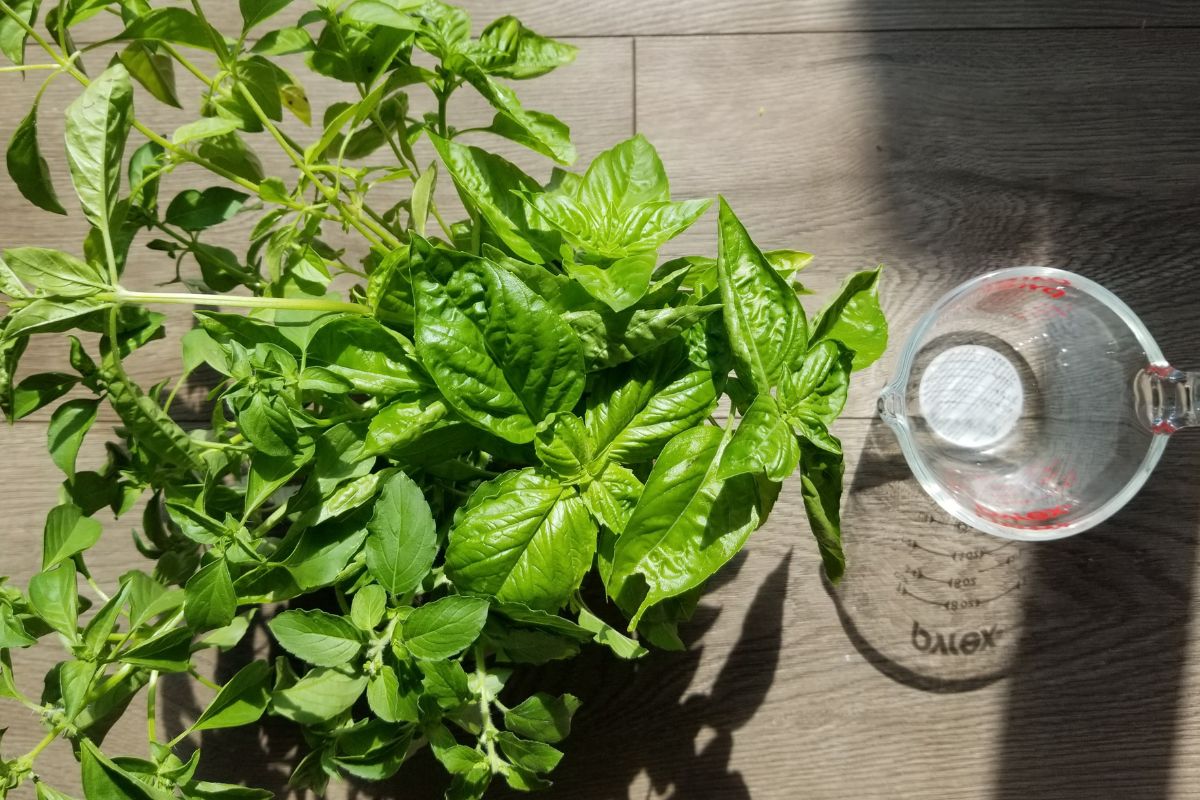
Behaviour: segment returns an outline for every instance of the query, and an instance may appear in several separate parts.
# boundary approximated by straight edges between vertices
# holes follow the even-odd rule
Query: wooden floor
[[[478,24],[510,9],[536,30],[571,39],[583,49],[576,65],[525,87],[529,106],[555,112],[571,125],[583,160],[637,130],[658,144],[679,197],[725,194],[761,245],[814,251],[807,282],[827,292],[850,270],[886,263],[885,300],[897,346],[931,300],[965,278],[1005,265],[1046,264],[1077,271],[1113,288],[1147,322],[1171,362],[1200,370],[1200,4],[1190,0],[519,0],[473,0]],[[893,366],[897,348],[860,377],[840,430],[848,453],[846,519],[850,572],[836,592],[823,585],[795,485],[788,487],[774,515],[708,595],[689,629],[687,654],[658,654],[631,668],[595,654],[529,679],[576,692],[585,702],[549,797],[816,800],[876,798],[1137,798],[1200,798],[1200,623],[1194,620],[1200,516],[1200,435],[1179,434],[1148,487],[1112,521],[1080,538],[1038,546],[1008,546],[956,527],[915,487],[887,431],[872,418],[873,394]],[[43,515],[55,499],[56,471],[45,453],[45,416],[0,432],[0,572],[24,580],[36,566]],[[206,735],[201,744],[215,774],[282,787],[282,760],[296,743],[278,735]],[[9,190],[0,193],[0,245],[41,244],[78,248],[80,219],[46,218]],[[906,574],[937,569],[994,591],[985,606],[950,612],[900,592]],[[349,788],[352,797],[437,797],[432,765],[422,761],[396,786]],[[123,529],[113,527],[96,571],[111,578],[138,560]],[[178,730],[200,701],[178,682],[161,710],[165,730]],[[38,732],[7,707],[0,715],[6,751],[25,751]],[[13,78],[0,83],[9,112],[0,123],[4,141],[34,88]],[[138,377],[160,379],[179,369],[169,342],[135,365]],[[710,216],[679,242],[679,252],[713,251],[716,221]],[[42,102],[44,135],[59,136],[55,115],[73,98],[65,83]],[[163,263],[141,258],[129,271],[147,286],[165,278]],[[30,348],[42,368],[62,357],[61,341]],[[114,731],[115,747],[144,748],[140,728]],[[52,752],[54,774],[77,770],[66,750]],[[316,107],[333,100],[332,87],[309,87]],[[935,584],[938,603],[964,595]],[[33,688],[41,678],[31,664],[24,681]],[[954,632],[962,648],[938,648]]]

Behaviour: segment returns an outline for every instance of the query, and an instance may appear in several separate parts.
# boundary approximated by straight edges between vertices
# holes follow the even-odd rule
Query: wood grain
[[[497,16],[512,14],[540,33],[553,36],[651,36],[933,29],[1136,28],[1200,26],[1200,8],[1188,0],[1089,0],[1085,2],[1026,0],[998,3],[987,0],[674,0],[670,2],[645,2],[641,0],[612,0],[603,4],[586,0],[509,0],[503,4],[490,0],[467,0],[458,4],[470,12],[476,32]],[[212,24],[234,36],[242,25],[236,2],[212,3],[206,11]],[[262,26],[263,31],[291,23],[311,6],[298,2]],[[116,19],[108,17],[89,27],[95,37],[115,35],[121,29]],[[157,5],[189,5],[185,0],[171,0]]]
[[[905,539],[953,553],[995,548],[997,541],[959,529],[919,490],[882,423],[869,419],[873,394],[891,365],[859,375],[849,414],[837,427],[847,452],[847,497],[842,505],[850,573],[837,591],[822,584],[796,483],[789,483],[769,523],[717,579],[687,631],[689,650],[626,666],[599,652],[522,677],[517,686],[573,692],[585,700],[549,798],[856,799],[1192,798],[1200,781],[1200,644],[1193,617],[1200,510],[1197,437],[1180,433],[1140,496],[1104,526],[1072,540],[1019,548],[1020,560],[996,568],[1017,589],[987,607],[923,616],[896,589],[896,573],[917,562]],[[805,281],[825,293],[848,271],[886,261],[885,299],[897,345],[934,297],[972,274],[1018,263],[1046,263],[1082,272],[1113,288],[1146,320],[1171,360],[1197,368],[1190,327],[1200,290],[1194,278],[1200,174],[1199,35],[1196,31],[921,31],[661,38],[662,33],[908,28],[1110,26],[1196,25],[1193,3],[1053,3],[813,2],[533,3],[506,4],[548,34],[648,34],[634,46],[628,40],[583,40],[580,65],[528,86],[530,105],[558,113],[574,125],[585,157],[637,127],[660,146],[678,196],[726,195],[763,247],[795,246],[819,253]],[[44,452],[45,424],[35,421],[2,431],[0,571],[23,583],[38,564],[41,524],[60,476]],[[265,733],[204,738],[209,775],[281,787],[298,742],[272,727]],[[70,248],[79,235],[8,194],[0,195],[0,243],[28,239]],[[971,662],[913,648],[911,622],[962,632],[999,623],[1005,633]],[[438,797],[440,777],[425,757],[391,785],[338,789],[336,797]],[[124,522],[110,526],[93,559],[103,581],[139,562]],[[177,683],[160,709],[163,729],[177,732],[204,701]],[[0,709],[6,751],[21,752],[37,739],[32,719]],[[70,791],[78,768],[62,748],[44,762]],[[144,746],[139,723],[114,733],[113,750],[140,755]],[[680,244],[680,250],[712,252],[712,215]],[[22,685],[35,688],[52,655],[42,649],[27,658]],[[72,93],[64,92],[42,116],[47,133]],[[162,265],[138,261],[129,274],[153,280]],[[0,90],[15,109],[28,101],[6,81]],[[139,369],[171,374],[166,355]],[[99,458],[99,437],[90,437],[84,459]],[[234,243],[248,230],[239,220],[227,232]],[[227,677],[237,658],[211,667]],[[326,103],[339,95],[310,87]]]

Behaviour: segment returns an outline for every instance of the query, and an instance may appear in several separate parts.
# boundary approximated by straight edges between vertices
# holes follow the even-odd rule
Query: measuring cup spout
[[[904,409],[904,396],[903,389],[895,384],[889,384],[883,388],[877,401],[877,410],[882,420],[891,426],[898,425]]]
[[[1136,375],[1134,383],[1135,413],[1140,421],[1156,434],[1170,434],[1182,428],[1200,426],[1200,373],[1188,373],[1164,364],[1153,364]]]

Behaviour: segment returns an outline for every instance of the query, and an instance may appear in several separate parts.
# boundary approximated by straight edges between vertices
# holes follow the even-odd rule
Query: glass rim
[[[976,529],[1002,538],[1025,541],[1048,541],[1067,537],[1094,527],[1116,513],[1139,491],[1157,464],[1166,446],[1167,436],[1153,434],[1145,456],[1128,482],[1108,500],[1076,520],[1057,528],[1030,530],[1004,526],[983,517],[968,508],[951,495],[935,477],[916,447],[909,430],[906,403],[900,403],[895,413],[884,419],[897,437],[908,465],[922,487],[942,508],[956,518]],[[940,314],[948,305],[988,283],[1008,277],[1033,276],[1065,280],[1071,288],[1080,290],[1094,297],[1115,313],[1134,335],[1147,357],[1147,366],[1167,366],[1166,362],[1157,344],[1142,321],[1124,301],[1098,283],[1076,273],[1051,267],[1029,265],[994,270],[965,281],[941,296],[922,316],[909,335],[896,367],[895,376],[884,386],[883,393],[904,396],[919,345]]]

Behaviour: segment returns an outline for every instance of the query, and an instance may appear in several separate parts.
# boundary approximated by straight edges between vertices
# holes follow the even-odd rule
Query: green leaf
[[[842,456],[806,444],[802,449],[801,468],[801,494],[812,532],[817,541],[827,577],[835,584],[844,573],[845,561],[841,543],[840,511],[844,466]]]
[[[311,441],[305,440],[297,444],[296,451],[286,456],[272,456],[257,451],[252,457],[246,486],[245,509],[244,513],[249,513],[265,502],[313,458],[313,449]]]
[[[159,182],[158,172],[163,165],[165,149],[157,142],[146,142],[135,150],[129,161],[128,170],[128,177],[131,195],[130,202],[133,207],[152,212],[157,209]]]
[[[704,360],[679,343],[661,346],[619,368],[599,373],[593,378],[586,397],[585,424],[598,459],[634,463],[653,459],[672,437],[697,425],[716,408],[718,393],[713,376]]]
[[[537,182],[506,160],[479,148],[468,146],[430,134],[430,138],[466,204],[476,210],[491,230],[515,256],[538,264],[557,256],[557,248],[544,230],[539,230],[538,220],[531,218],[530,207],[519,195],[541,191]]]
[[[124,663],[168,673],[185,672],[189,670],[192,644],[192,634],[187,628],[177,628],[141,644],[123,651],[118,659]]]
[[[819,447],[835,453],[840,452],[840,447],[827,431],[841,413],[847,399],[849,378],[853,363],[854,354],[839,342],[826,339],[815,343],[799,368],[785,375],[778,391],[779,403],[796,433]]]
[[[236,612],[237,599],[228,567],[223,557],[213,561],[201,569],[187,581],[185,588],[186,597],[184,609],[188,624],[194,631],[202,631],[225,626],[231,622]]]
[[[389,397],[405,392],[418,391],[429,384],[410,353],[411,344],[373,319],[348,314],[324,323],[313,334],[306,351],[308,365],[322,367],[350,381],[356,391],[374,395]]]
[[[505,756],[515,765],[520,768],[535,773],[551,772],[562,758],[562,753],[550,745],[540,742],[523,740],[508,732],[501,732],[496,736],[496,740]]]
[[[48,428],[48,446],[52,460],[68,476],[74,476],[77,455],[87,432],[95,421],[99,404],[99,400],[78,399],[65,402],[56,409],[52,415]]]
[[[608,463],[596,478],[585,487],[582,497],[591,515],[601,524],[618,534],[624,531],[633,509],[641,497],[644,487],[632,471],[618,463]]]
[[[362,694],[367,684],[367,678],[362,675],[351,675],[329,668],[314,668],[292,686],[273,693],[271,701],[274,712],[295,722],[305,725],[322,725],[349,709]]]
[[[460,661],[418,661],[417,664],[423,674],[422,685],[423,693],[432,698],[442,709],[453,709],[471,699],[471,693],[466,675]]]
[[[541,36],[527,28],[512,16],[504,16],[490,23],[482,32],[472,53],[473,59],[490,74],[517,80],[535,78],[574,61],[578,51],[576,47]]]
[[[0,18],[0,51],[15,65],[21,65],[25,63],[24,53],[28,34],[25,27],[7,14],[2,14]],[[32,27],[36,19],[37,13],[41,0],[15,0],[8,4],[16,16]]]
[[[402,686],[396,670],[389,665],[385,664],[369,679],[366,692],[369,706],[374,714],[386,722],[419,722],[418,693],[421,686]]]
[[[80,756],[82,771],[82,783],[84,795],[88,800],[163,800],[174,796],[156,789],[130,775],[104,756],[90,739],[80,738]]]
[[[558,412],[546,420],[539,428],[534,441],[535,452],[543,465],[558,477],[568,482],[578,482],[584,479],[587,467],[591,461],[592,446],[582,420],[568,412]]]
[[[44,531],[43,544],[42,570],[50,569],[73,556],[90,548],[99,540],[102,533],[102,526],[98,521],[84,516],[82,510],[76,506],[68,504],[56,506],[48,514]]]
[[[418,355],[449,404],[467,420],[505,439],[519,443],[533,440],[536,424],[551,413],[573,407],[583,391],[583,355],[580,343],[559,315],[512,274],[480,258],[457,268],[445,286],[427,277],[413,277],[417,303],[415,340]]]
[[[674,339],[722,307],[718,304],[702,305],[683,305],[675,307],[630,309],[619,314],[608,311],[586,310],[566,313],[565,318],[582,342],[589,369],[596,370],[618,365],[649,352]]]
[[[13,388],[9,414],[12,419],[19,420],[24,418],[63,396],[79,383],[80,379],[76,376],[63,373],[38,373],[27,377]]]
[[[374,582],[360,588],[353,596],[351,604],[351,621],[362,631],[371,632],[379,625],[383,618],[387,605],[387,594],[383,587]]]
[[[58,679],[63,707],[63,713],[69,718],[74,719],[86,703],[87,694],[97,670],[96,664],[84,661],[73,660],[62,663],[58,669]]]
[[[214,186],[201,191],[189,189],[178,194],[170,203],[165,213],[165,222],[189,231],[200,231],[224,222],[235,216],[249,197],[246,193],[220,186]]]
[[[189,730],[196,731],[243,726],[256,722],[263,714],[270,698],[269,685],[272,673],[270,665],[264,661],[253,661],[238,671],[219,691]]]
[[[73,642],[78,639],[77,623],[78,619],[78,597],[76,581],[76,571],[73,562],[68,561],[60,564],[56,567],[36,574],[30,579],[28,594],[31,608],[41,620]]]
[[[420,2],[413,2],[390,0],[354,0],[342,13],[342,18],[347,21],[370,25],[378,25],[404,31],[415,31],[421,29],[417,19],[403,12],[408,9],[419,7]]]
[[[678,434],[662,451],[647,480],[645,490],[613,552],[611,571],[607,583],[609,593],[623,609],[633,612],[630,629],[634,629],[644,613],[654,604],[681,594],[699,585],[732,557],[761,522],[753,478],[745,475],[722,482],[716,474],[727,441],[719,429],[705,426]]]
[[[262,164],[257,155],[235,131],[227,134],[208,137],[201,140],[196,150],[197,155],[209,162],[240,177],[255,183],[261,183],[265,177]]]
[[[133,93],[128,73],[123,65],[115,64],[91,82],[79,98],[68,107],[66,113],[66,135],[68,162],[75,189],[87,218],[98,228],[112,232],[111,223],[118,201],[124,149],[132,121]]]
[[[255,43],[250,52],[257,54],[269,56],[285,55],[303,52],[310,52],[313,48],[314,44],[310,34],[303,27],[288,27],[266,33]]]
[[[416,658],[430,660],[449,659],[474,643],[482,630],[488,614],[488,601],[481,598],[451,595],[416,608],[405,620],[402,626],[402,641],[409,652]]]
[[[238,130],[238,125],[235,121],[221,117],[208,117],[181,126],[174,131],[171,138],[173,144],[182,145],[195,141],[226,135]]]
[[[579,282],[591,296],[603,302],[615,312],[623,311],[638,302],[648,291],[656,260],[654,253],[640,253],[617,259],[606,267],[568,262],[564,265],[569,275]]]
[[[5,318],[9,321],[4,332],[7,337],[48,332],[60,332],[72,328],[78,318],[109,307],[110,303],[97,300],[92,297],[80,297],[62,301],[37,299],[13,311]]]
[[[465,56],[455,55],[445,61],[447,68],[461,76],[475,88],[497,112],[489,131],[517,142],[562,164],[572,164],[576,157],[576,151],[570,140],[569,127],[551,115],[523,108],[515,93],[510,88],[494,81],[480,67]]]
[[[349,663],[360,653],[365,642],[365,636],[349,620],[318,610],[287,610],[272,619],[268,626],[280,645],[294,656],[317,666],[338,666]]]
[[[579,624],[586,629],[594,633],[596,642],[609,648],[617,657],[628,660],[637,659],[647,654],[648,650],[637,642],[606,623],[586,608],[581,608],[579,615]]]
[[[384,486],[375,504],[371,519],[367,526],[366,561],[368,571],[386,591],[393,595],[402,595],[416,590],[431,568],[438,549],[438,537],[433,515],[419,487],[402,472],[396,472]]]
[[[768,394],[761,394],[756,397],[739,422],[736,432],[723,453],[717,472],[718,479],[726,479],[739,475],[763,473],[772,481],[783,481],[794,472],[799,462],[800,452],[799,447],[775,399]]]
[[[720,206],[718,275],[724,310],[724,321],[738,376],[754,393],[764,393],[779,383],[788,367],[804,355],[807,345],[807,326],[803,310],[791,286],[770,265],[722,197]]]
[[[874,270],[859,272],[849,277],[836,297],[832,299],[818,315],[813,326],[812,343],[828,340],[838,340],[854,353],[853,370],[858,371],[874,363],[882,354],[886,348],[888,340],[888,326],[879,302],[878,287],[882,266]]]
[[[239,8],[243,21],[243,34],[272,16],[278,13],[291,4],[292,0],[239,0]]]
[[[560,607],[581,581],[591,565],[596,543],[597,529],[575,489],[528,468],[507,473],[478,487],[451,530],[446,553],[446,574],[460,590],[494,596],[501,601],[519,602],[538,609],[554,610]]]
[[[128,586],[123,584],[117,593],[111,596],[100,609],[88,622],[84,629],[83,634],[85,649],[83,656],[89,659],[95,659],[99,657],[106,644],[107,638],[113,631],[127,601],[128,595]]]
[[[13,613],[11,608],[7,605],[0,604],[0,650],[12,648],[21,648],[33,645],[36,641],[33,637],[29,636],[21,622]],[[0,694],[4,694],[1,689]]]
[[[5,250],[5,262],[17,277],[50,295],[61,297],[86,297],[108,288],[106,279],[94,266],[59,251],[35,247],[21,247]]]
[[[219,41],[221,37],[192,12],[182,8],[172,7],[154,8],[147,13],[137,16],[120,35],[120,39],[127,39],[161,41],[216,52],[214,37]]]
[[[63,215],[67,213],[58,200],[48,164],[40,149],[37,120],[38,105],[35,101],[28,115],[19,123],[12,136],[6,154],[6,161],[8,172],[14,183],[23,196],[36,206],[50,212]],[[0,23],[0,43],[5,39],[4,25],[9,22],[6,16]]]
[[[437,173],[436,162],[433,162],[421,175],[414,185],[410,202],[412,227],[419,235],[424,236],[432,195],[435,189]]]
[[[539,692],[524,701],[515,707],[504,711],[505,728],[518,736],[541,742],[552,743],[560,742],[569,735],[572,717],[581,704],[578,698],[568,693],[558,697]]]
[[[163,103],[177,108],[181,107],[177,94],[173,59],[169,56],[159,52],[155,46],[136,41],[131,43],[118,54],[118,58],[133,79],[137,80],[150,94]]]

